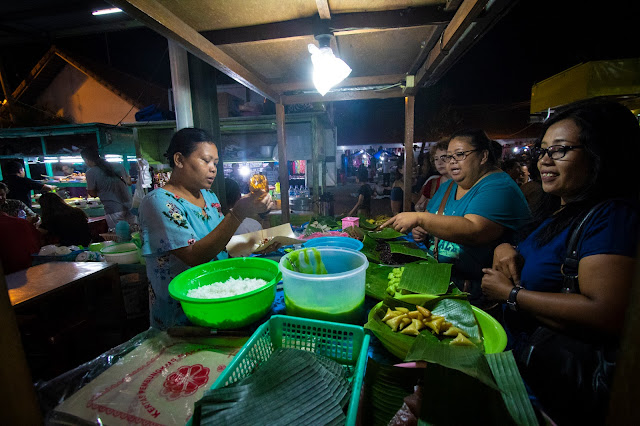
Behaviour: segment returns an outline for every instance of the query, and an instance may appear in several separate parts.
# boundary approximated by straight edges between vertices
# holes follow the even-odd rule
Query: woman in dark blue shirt
[[[494,252],[493,269],[483,269],[482,289],[487,296],[507,303],[509,309],[505,309],[505,322],[515,351],[530,344],[529,336],[541,325],[569,336],[587,336],[591,342],[612,342],[616,347],[623,324],[633,275],[640,218],[637,206],[636,162],[640,154],[640,129],[634,115],[619,103],[600,101],[584,101],[573,104],[550,118],[545,124],[542,138],[532,152],[542,178],[544,197],[533,209],[534,218],[528,237],[515,248],[507,244],[499,245]],[[601,423],[606,413],[607,400],[594,401],[569,386],[565,388],[557,378],[560,373],[549,366],[548,377],[528,377],[525,367],[522,374],[544,407],[558,423]],[[563,279],[561,268],[566,256],[568,239],[576,225],[590,209],[603,201],[605,202],[584,225],[581,243],[577,246],[578,258],[579,293],[563,293]]]

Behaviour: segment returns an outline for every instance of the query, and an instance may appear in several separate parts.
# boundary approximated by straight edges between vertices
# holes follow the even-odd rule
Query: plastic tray
[[[236,382],[250,375],[254,368],[268,359],[275,349],[282,348],[292,348],[310,351],[330,358],[347,367],[351,375],[352,390],[347,415],[346,425],[355,425],[362,384],[366,365],[370,336],[366,335],[363,327],[282,315],[274,315],[257,329],[251,337],[211,387],[213,390]]]
[[[85,250],[75,250],[68,254],[64,255],[44,255],[32,254],[32,264],[33,266],[45,263],[52,262],[74,262],[77,256]]]

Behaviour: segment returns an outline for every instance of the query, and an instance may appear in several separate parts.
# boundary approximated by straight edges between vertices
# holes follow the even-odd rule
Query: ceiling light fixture
[[[319,93],[323,96],[332,88],[345,79],[352,71],[350,67],[342,60],[336,57],[330,46],[330,41],[333,34],[330,33],[316,35],[315,38],[318,42],[319,48],[313,44],[308,44],[308,49],[311,54],[311,58],[313,65],[313,83]]]
[[[97,16],[109,14],[118,13],[123,11],[119,8],[110,8],[108,9],[104,9],[96,10],[92,12],[92,15]]]

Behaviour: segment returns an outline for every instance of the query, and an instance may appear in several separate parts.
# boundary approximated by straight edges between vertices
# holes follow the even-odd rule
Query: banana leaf
[[[381,262],[379,251],[377,249],[377,241],[366,235],[365,234],[363,241],[363,247],[360,251],[371,261],[377,263]]]
[[[405,236],[407,234],[403,234],[391,228],[385,228],[380,231],[376,232],[368,231],[364,231],[365,235],[377,240],[379,239],[386,240],[390,240]]]
[[[411,256],[422,259],[428,259],[432,258],[425,250],[421,249],[414,243],[407,241],[389,241],[388,243],[392,254],[399,254],[407,256]]]
[[[361,228],[368,231],[373,231],[379,226],[374,223],[371,223],[367,222],[367,219],[363,217],[360,217],[359,226]]]
[[[414,293],[427,294],[444,294],[448,292],[450,281],[452,264],[442,263],[435,263],[427,261],[428,262],[419,262],[405,265],[405,269],[400,280],[398,288]]]
[[[391,266],[380,265],[376,263],[370,262],[366,272],[365,291],[366,296],[368,296],[378,300],[382,300],[388,296],[386,289],[388,285],[388,274],[395,268]]]

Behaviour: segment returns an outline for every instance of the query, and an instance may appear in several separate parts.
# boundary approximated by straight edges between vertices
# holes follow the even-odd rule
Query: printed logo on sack
[[[172,401],[182,397],[186,397],[194,394],[197,390],[208,382],[210,369],[199,364],[189,366],[181,366],[178,370],[167,377],[163,384],[161,395],[167,398],[167,400]]]

